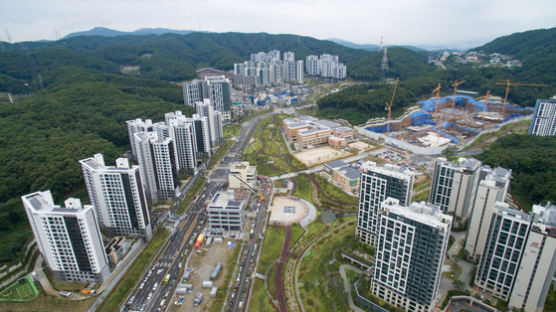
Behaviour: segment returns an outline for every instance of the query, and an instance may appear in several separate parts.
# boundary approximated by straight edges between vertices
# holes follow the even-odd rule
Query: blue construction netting
[[[412,126],[419,126],[424,124],[433,117],[432,116],[432,115],[425,112],[419,111],[420,112],[415,112],[411,114],[412,122]]]
[[[518,113],[514,113],[516,114],[512,114],[506,118],[503,122],[516,118],[521,117],[522,115]]]
[[[440,129],[437,128],[439,127],[436,127],[432,130],[451,140],[453,144],[459,145],[459,140],[458,140],[454,137],[448,134],[444,131]]]
[[[467,103],[475,106],[477,111],[483,111],[484,107],[484,101],[478,101],[473,98],[469,96],[461,95],[457,95],[455,98],[455,106],[463,106]],[[419,101],[416,103],[422,105],[422,110],[429,112],[434,112],[436,103],[436,97],[432,97],[426,100]],[[445,104],[448,100],[452,100],[455,96],[446,96],[438,99],[438,104]]]
[[[376,133],[383,133],[387,132],[388,128],[386,127],[390,125],[388,124],[387,125],[383,125],[374,127],[368,127],[365,129]],[[393,131],[392,127],[390,126],[390,131]]]
[[[478,133],[479,131],[479,130],[467,127],[463,127],[463,126],[456,125],[456,128],[461,131],[464,131]]]
[[[453,124],[451,122],[445,121],[442,124],[442,128],[447,129],[453,126]]]

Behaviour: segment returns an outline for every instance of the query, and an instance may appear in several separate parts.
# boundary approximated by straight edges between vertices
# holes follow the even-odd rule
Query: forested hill
[[[0,91],[19,93],[26,90],[23,86],[25,82],[29,83],[33,72],[39,71],[44,75],[52,68],[61,65],[75,65],[101,71],[117,72],[120,66],[140,66],[140,73],[143,77],[173,81],[177,81],[194,78],[196,69],[209,66],[224,70],[233,69],[233,63],[248,59],[251,53],[276,49],[283,51],[292,51],[296,53],[296,59],[304,59],[307,55],[324,53],[335,54],[348,66],[348,74],[357,79],[376,79],[379,75],[378,67],[382,56],[381,52],[373,52],[345,47],[329,41],[294,35],[271,35],[264,33],[249,34],[237,33],[196,33],[184,35],[171,34],[155,35],[126,35],[114,37],[92,36],[80,36],[52,42],[34,42],[11,44],[3,44],[5,52],[0,54],[0,72],[3,82],[0,82]],[[426,60],[426,53],[413,51],[403,48],[394,48],[389,50],[391,71],[387,74],[392,77],[400,75],[407,77],[420,74],[427,69]],[[53,82],[47,77],[43,77],[47,86]],[[14,58],[17,63],[11,64]],[[37,65],[32,65],[33,60]]]
[[[519,33],[515,33],[507,36],[500,37],[482,46],[472,49],[489,53],[495,53],[495,52],[512,56],[525,62],[532,62],[539,59],[547,58],[556,53],[556,27],[553,28],[533,30]]]

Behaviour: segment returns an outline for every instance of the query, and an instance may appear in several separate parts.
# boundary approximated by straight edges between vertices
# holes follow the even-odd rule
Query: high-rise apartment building
[[[543,99],[537,99],[532,119],[530,124],[529,133],[530,135],[547,136],[551,136],[556,135],[556,99],[545,100]]]
[[[284,52],[284,54],[283,61],[286,62],[286,61],[293,62],[295,61],[295,53],[290,51],[286,51],[288,52]]]
[[[184,171],[190,174],[195,174],[197,171],[197,146],[194,122],[193,118],[188,118],[183,115],[181,111],[176,111],[165,114],[165,120],[167,125],[169,136],[173,140],[176,163],[179,171]]]
[[[216,146],[222,141],[223,137],[223,133],[222,118],[220,112],[215,111],[211,104],[210,100],[207,99],[202,102],[198,102],[196,105],[196,110],[197,114],[203,117],[206,117],[208,121],[208,126],[210,138],[211,146]]]
[[[21,197],[27,215],[40,253],[54,276],[58,280],[102,283],[110,276],[110,270],[97,220],[92,207],[88,205],[82,207],[79,199],[72,198],[66,199],[64,208],[55,205],[50,191],[39,191]]]
[[[268,52],[251,53],[251,59],[242,63],[234,64],[234,85],[244,87],[279,85],[285,82],[303,83],[303,74],[304,70],[303,65],[303,61],[295,61],[295,54],[289,51],[284,53],[283,61],[280,58],[280,52],[276,50]]]
[[[319,60],[318,56],[314,55],[308,55],[306,58],[306,71],[309,77],[310,76],[319,76],[320,74]]]
[[[496,202],[494,206],[486,242],[481,258],[475,280],[475,284],[479,289],[504,300],[508,301],[514,285],[527,239],[530,229],[532,218],[529,214],[509,208],[508,204],[500,202]],[[526,265],[534,265],[532,262]]]
[[[422,312],[433,311],[442,275],[442,267],[447,249],[452,221],[452,217],[443,213],[437,206],[423,203],[413,203],[407,207],[400,204],[400,200],[388,198],[381,203],[375,259],[371,283],[371,290],[373,295],[395,306],[401,307],[407,311]]]
[[[298,83],[302,84],[304,81],[304,64],[303,60],[298,60],[296,63],[296,76],[295,81]]]
[[[131,151],[134,159],[136,160],[137,158],[137,153],[135,149],[135,141],[134,134],[137,133],[141,132],[152,131],[153,127],[152,120],[148,119],[144,121],[140,118],[136,118],[138,119],[130,120],[126,121],[126,122],[130,144]]]
[[[306,58],[306,71],[309,76],[320,76],[324,78],[341,79],[345,79],[347,75],[347,69],[345,65],[339,61],[338,55],[322,54],[320,57],[315,55],[308,55]]]
[[[184,99],[184,104],[190,106],[194,107],[196,102],[202,101],[206,98],[209,98],[208,89],[205,85],[205,81],[198,79],[193,79],[195,80],[183,82],[182,84]]]
[[[460,158],[456,163],[447,161],[445,158],[439,158],[436,162],[429,200],[430,203],[437,205],[446,213],[451,213],[465,220],[471,211],[472,204],[474,199],[479,177],[481,162],[472,158],[468,159]]]
[[[142,236],[149,240],[152,236],[152,232],[146,199],[140,174],[139,166],[130,166],[127,158],[120,158],[116,159],[116,166],[106,166],[102,154],[95,154],[94,157],[84,159],[79,161],[81,166],[86,188],[91,203],[96,213],[97,219],[105,230],[111,235],[137,236]]]
[[[359,205],[357,218],[356,235],[361,241],[367,244],[374,245],[378,234],[378,220],[381,204],[386,198],[390,197],[399,200],[400,205],[405,206],[409,204],[411,198],[414,176],[414,174],[408,169],[388,164],[382,167],[377,166],[375,162],[367,161],[361,168],[361,173],[359,197]]]
[[[529,235],[527,239],[515,282],[509,301],[509,306],[529,312],[542,312],[550,287],[553,282],[553,277],[556,271],[556,206],[549,203],[545,207],[538,205],[533,205],[533,212],[535,220],[530,229]]]
[[[184,82],[182,83],[185,105],[193,106],[194,107],[197,102],[201,102],[209,98],[216,111],[229,111],[231,108],[231,98],[230,81],[223,76],[208,76],[203,80],[195,79],[195,80]]]
[[[174,147],[173,139],[169,138],[159,138],[156,132],[144,132],[135,134],[136,149],[138,154],[138,160],[141,171],[141,175],[147,195],[152,202],[171,199],[176,195],[179,184],[178,175],[178,170]]]
[[[494,206],[495,202],[504,202],[509,187],[511,176],[511,171],[500,167],[493,169],[483,166],[480,173],[481,177],[480,181],[478,185],[472,207],[472,212],[469,220],[466,240],[465,244],[465,248],[470,258],[477,260],[483,252],[492,215],[492,209]]]
[[[198,114],[193,114],[191,119],[192,119],[194,125],[195,135],[196,135],[195,140],[196,148],[198,155],[198,157],[202,157],[203,155],[210,156],[211,154],[210,136],[208,119],[206,116],[202,116]]]

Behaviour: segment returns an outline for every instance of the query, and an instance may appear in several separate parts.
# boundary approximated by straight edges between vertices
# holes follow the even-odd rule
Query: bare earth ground
[[[302,201],[290,196],[278,196],[274,198],[271,208],[270,224],[275,224],[285,226],[298,222],[306,217],[309,213],[309,208]],[[287,206],[295,207],[295,213],[284,213],[284,207]]]
[[[349,147],[362,151],[366,151],[374,146],[361,141],[357,141],[349,144],[348,145]]]
[[[227,249],[227,240],[221,243],[214,243],[208,248],[203,246],[199,250],[194,251],[189,261],[188,266],[194,271],[191,275],[189,283],[193,284],[193,291],[185,295],[185,301],[183,305],[177,307],[172,301],[170,311],[209,311],[213,298],[209,297],[210,288],[202,288],[202,282],[206,280],[210,280],[210,276],[214,268],[218,262],[222,262],[222,269],[214,284],[218,288],[218,292],[226,291],[227,285],[223,285],[226,274],[225,269],[228,257],[233,253],[233,249]],[[196,307],[193,306],[193,299],[198,292],[203,293],[204,297],[203,303]],[[178,297],[175,296],[173,301],[176,301]],[[237,243],[233,248],[238,248]]]
[[[330,161],[335,159],[342,158],[346,157],[351,155],[351,153],[338,150],[328,146],[319,147],[310,149],[305,151],[293,154],[294,157],[305,165],[309,167]]]

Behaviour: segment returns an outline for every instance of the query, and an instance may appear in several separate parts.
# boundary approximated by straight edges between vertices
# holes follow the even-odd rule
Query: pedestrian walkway
[[[348,295],[348,299],[349,305],[352,310],[352,311],[361,312],[365,312],[365,311],[354,304],[353,299],[351,293],[351,286],[347,278],[346,274],[345,269],[348,268],[354,271],[359,274],[363,273],[362,272],[362,271],[355,267],[351,265],[347,264],[343,264],[339,266],[340,275],[343,279],[344,287],[344,292]]]

